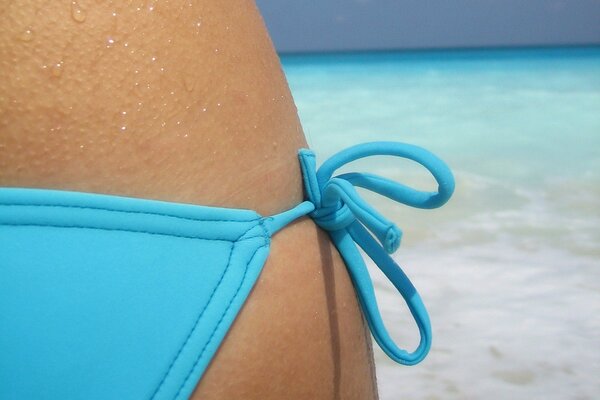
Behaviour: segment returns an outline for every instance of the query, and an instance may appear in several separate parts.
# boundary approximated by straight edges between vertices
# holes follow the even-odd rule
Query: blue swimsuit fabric
[[[294,220],[308,214],[331,238],[344,259],[374,339],[393,360],[406,365],[418,364],[426,355],[431,345],[431,328],[427,312],[414,286],[389,255],[398,248],[402,232],[361,198],[354,187],[362,187],[412,207],[433,208],[443,205],[454,191],[454,180],[448,167],[434,155],[418,147],[395,142],[374,142],[353,146],[329,158],[317,171],[314,153],[304,148],[298,152],[308,199],[292,209],[266,218],[251,210],[219,208],[87,193],[23,188],[0,188],[0,399],[188,399],[203,374],[252,289],[268,256],[271,236]],[[385,274],[405,300],[422,336],[418,348],[411,353],[398,347],[387,332],[378,309],[370,276],[358,246]],[[426,167],[439,184],[437,192],[423,192],[366,172],[333,175],[336,170],[348,162],[377,154],[408,158]]]

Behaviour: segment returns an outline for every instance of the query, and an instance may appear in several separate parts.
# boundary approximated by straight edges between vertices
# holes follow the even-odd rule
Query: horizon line
[[[352,50],[348,49],[319,50],[301,51],[277,51],[278,56],[284,57],[307,56],[329,56],[334,55],[338,56],[364,54],[364,55],[382,53],[405,53],[409,54],[428,53],[459,52],[504,51],[550,50],[585,49],[596,49],[600,50],[600,43],[593,42],[588,44],[568,44],[546,45],[508,45],[486,46],[467,46],[445,47],[423,47],[391,48],[359,49]]]

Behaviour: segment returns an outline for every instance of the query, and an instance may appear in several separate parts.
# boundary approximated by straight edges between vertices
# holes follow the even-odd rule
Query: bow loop
[[[386,253],[392,253],[399,247],[402,232],[396,225],[383,216],[358,195],[355,186],[367,189],[409,206],[427,209],[439,207],[448,201],[454,190],[454,179],[448,167],[438,158],[420,147],[394,142],[372,142],[351,147],[332,156],[317,171],[314,153],[306,149],[299,150],[299,156],[308,200],[314,204],[314,210],[309,214],[321,228],[327,230],[346,263],[358,294],[362,308],[375,339],[386,353],[397,362],[410,365],[417,363],[423,359],[429,350],[431,341],[431,329],[427,312],[415,288],[400,268]],[[354,243],[358,244],[392,282],[406,301],[419,329],[421,341],[416,350],[411,353],[401,349],[394,343],[384,326],[377,305],[371,280],[363,260]],[[352,161],[373,155],[390,155],[412,160],[424,166],[433,176],[438,184],[438,192],[420,191],[376,175],[365,173],[349,173],[333,176],[334,171]]]
[[[414,161],[423,166],[430,172],[438,184],[438,192],[420,191],[382,177],[367,173],[348,173],[337,176],[337,178],[343,179],[355,185],[378,193],[398,202],[414,207],[428,209],[440,207],[448,201],[452,194],[455,187],[453,175],[445,163],[440,159],[428,151],[418,146],[395,142],[372,142],[350,147],[330,157],[319,169],[316,173],[316,180],[321,186],[328,181],[336,170],[348,163],[358,159],[376,155],[385,155],[408,159]]]

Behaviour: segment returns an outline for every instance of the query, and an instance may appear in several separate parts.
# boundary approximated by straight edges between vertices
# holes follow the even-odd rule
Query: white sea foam
[[[436,397],[441,399],[500,398],[522,399],[541,398],[594,398],[600,389],[597,378],[600,374],[600,320],[596,317],[600,311],[600,266],[596,258],[579,257],[559,249],[551,250],[525,251],[503,242],[447,250],[432,244],[409,249],[396,256],[419,289],[429,310],[434,330],[434,343],[431,354],[419,368],[400,369],[377,349],[376,356],[381,399],[415,399]],[[416,344],[417,334],[406,307],[388,290],[376,290],[382,312],[393,337],[410,347]],[[389,287],[389,283],[371,266],[376,288]]]

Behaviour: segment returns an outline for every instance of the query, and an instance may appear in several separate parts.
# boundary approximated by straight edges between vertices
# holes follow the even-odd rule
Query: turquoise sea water
[[[429,358],[412,369],[392,364],[379,350],[376,354],[381,399],[445,399],[504,398],[593,399],[600,391],[600,262],[600,48],[493,50],[430,52],[303,55],[283,56],[282,61],[309,142],[321,160],[338,150],[363,141],[396,140],[420,145],[435,152],[452,166],[457,180],[457,194],[445,208],[432,211],[413,210],[365,193],[368,200],[405,230],[403,245],[394,257],[414,281],[431,313],[435,341]],[[410,347],[418,341],[406,309],[380,273],[372,268],[381,309],[394,338]],[[384,157],[380,160],[355,163],[351,169],[377,173],[424,188],[433,188],[433,181],[416,166]]]

